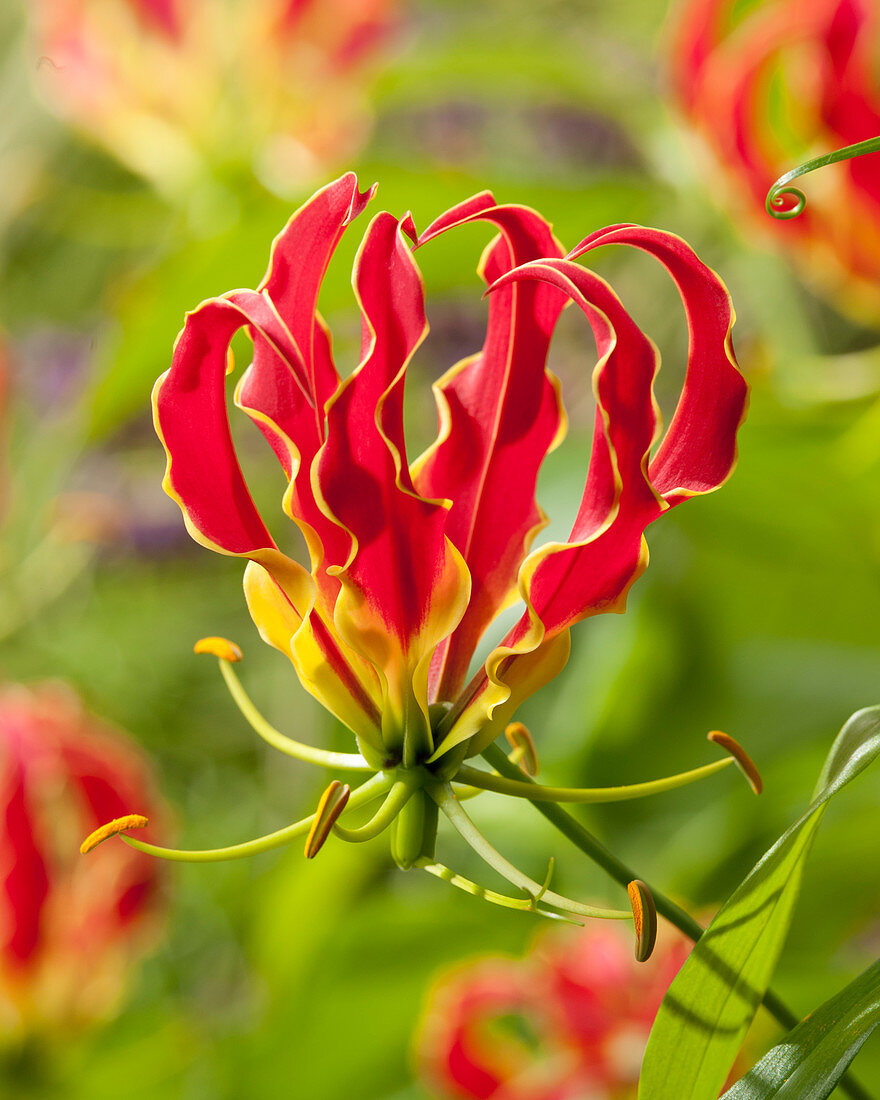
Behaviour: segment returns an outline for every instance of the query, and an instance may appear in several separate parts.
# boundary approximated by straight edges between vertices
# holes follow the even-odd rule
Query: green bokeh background
[[[702,157],[664,100],[662,65],[666,5],[659,0],[423,2],[405,7],[403,28],[372,90],[376,129],[353,166],[363,182],[380,181],[375,208],[413,212],[418,227],[478,189],[538,207],[568,246],[606,223],[636,220],[680,233],[725,277],[737,308],[736,344],[754,393],[734,478],[721,492],[678,509],[649,531],[652,559],[623,616],[600,617],[575,629],[572,661],[557,683],[522,709],[539,745],[545,781],[595,785],[643,780],[711,760],[705,731],[721,728],[745,743],[763,771],[767,793],[756,801],[734,775],[637,803],[576,811],[617,853],[698,913],[710,912],[805,805],[832,737],[852,710],[880,701],[880,356],[876,335],[814,298],[800,276],[752,230],[741,231],[702,168]],[[103,153],[56,122],[34,97],[21,9],[11,4],[0,18],[6,48],[0,65],[0,163],[12,184],[0,199],[0,315],[16,372],[8,441],[13,478],[3,544],[4,562],[14,566],[38,537],[50,498],[63,487],[117,494],[140,533],[104,550],[64,593],[0,642],[0,673],[10,680],[63,679],[77,687],[91,709],[127,729],[152,757],[185,846],[213,846],[270,831],[307,813],[329,778],[258,743],[227,697],[213,661],[191,655],[192,641],[206,634],[230,635],[246,649],[241,677],[270,720],[303,740],[349,749],[346,737],[302,690],[284,658],[261,644],[240,597],[241,565],[187,543],[175,508],[160,492],[163,457],[149,424],[148,396],[187,310],[208,295],[258,282],[272,241],[293,208],[237,171],[222,176],[223,215],[169,205]],[[7,1060],[5,1093],[89,1100],[230,1100],[295,1096],[329,1100],[426,1100],[413,1068],[412,1035],[438,969],[483,952],[522,953],[537,932],[537,918],[495,909],[423,875],[396,871],[383,839],[359,847],[330,843],[312,864],[293,849],[233,864],[171,868],[165,936],[132,977],[129,997],[106,1027]],[[831,807],[820,834],[775,986],[802,1014],[829,996],[875,958],[879,944],[878,774],[867,774]],[[488,233],[476,227],[423,253],[432,334],[414,364],[408,415],[417,439],[432,430],[429,381],[476,344],[483,310],[475,267]],[[559,534],[575,513],[589,446],[591,345],[586,327],[570,312],[551,357],[572,411],[572,430],[541,481],[541,501]],[[557,889],[619,906],[622,893],[532,812],[489,795],[474,805],[474,815],[518,863],[540,880],[549,854],[557,857]],[[660,392],[668,411],[686,341],[677,299],[647,258],[614,253],[596,261],[663,350],[671,380]],[[342,364],[355,365],[357,324],[348,281],[357,232],[341,248],[322,299]],[[263,502],[280,496],[278,475],[250,435],[241,437]],[[441,833],[440,857],[465,873],[491,880],[454,836]],[[73,390],[51,389],[59,346],[80,364]],[[36,591],[63,581],[64,547],[31,582]],[[880,1080],[880,1049],[869,1042],[856,1065],[865,1081]],[[10,624],[22,610],[19,590],[1,596]]]

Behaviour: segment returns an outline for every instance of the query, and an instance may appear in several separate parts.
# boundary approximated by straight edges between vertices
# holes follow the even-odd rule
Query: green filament
[[[544,801],[578,803],[593,803],[623,801],[647,796],[678,788],[705,778],[735,762],[731,756],[688,771],[657,780],[628,785],[594,788],[571,788],[543,786],[529,781],[519,781],[482,771],[465,765],[460,768],[455,778],[471,787],[536,801]]]
[[[505,895],[482,886],[453,871],[444,865],[425,859],[416,862],[414,866],[425,871],[465,892],[494,904],[507,908],[537,913],[548,918],[578,925],[582,923],[567,915],[542,908],[538,903],[540,899],[536,897],[520,898]]]
[[[401,779],[392,786],[385,800],[371,820],[361,827],[350,829],[338,824],[333,824],[333,832],[343,840],[354,843],[367,841],[381,834],[394,820],[412,796],[415,788],[414,784]]]
[[[220,848],[196,850],[182,850],[159,846],[136,839],[125,834],[120,834],[121,838],[130,846],[148,854],[170,861],[192,863],[221,862],[255,855],[281,847],[299,837],[307,834],[315,818],[313,814],[308,817],[274,832],[243,843]],[[369,803],[388,791],[393,786],[393,779],[380,773],[368,780],[353,792],[348,801],[345,811]]]
[[[241,713],[257,734],[267,743],[282,753],[303,761],[327,767],[359,771],[374,771],[361,755],[328,751],[303,744],[288,737],[273,727],[260,713],[244,689],[231,663],[223,658],[218,658],[219,667],[231,695]]]
[[[526,893],[534,901],[539,897],[555,908],[581,916],[606,919],[633,920],[631,911],[605,909],[580,903],[549,890],[523,873],[498,852],[480,832],[459,803],[450,786],[446,785],[429,788],[429,792],[455,829],[483,860],[510,883]]]

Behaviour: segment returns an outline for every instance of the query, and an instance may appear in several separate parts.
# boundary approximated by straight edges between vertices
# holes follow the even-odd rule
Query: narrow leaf
[[[718,912],[669,989],[657,1017],[646,1050],[639,1087],[640,1100],[716,1100],[754,1016],[766,992],[791,920],[805,860],[828,800],[880,754],[880,706],[856,712],[848,721],[831,747],[810,807],[762,858]]]
[[[880,959],[850,984],[812,1013],[786,1036],[783,1042],[772,1049],[746,1075],[724,1094],[724,1100],[825,1100],[831,1093],[861,1047],[880,1021]]]

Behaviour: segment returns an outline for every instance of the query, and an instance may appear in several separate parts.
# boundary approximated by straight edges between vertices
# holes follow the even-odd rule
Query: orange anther
[[[526,726],[520,722],[513,722],[505,728],[505,736],[513,751],[511,755],[512,762],[516,763],[525,774],[531,778],[535,777],[539,770],[539,764],[537,750],[532,737]]]
[[[334,779],[323,793],[319,802],[313,822],[305,842],[304,852],[307,859],[311,859],[315,857],[327,839],[334,824],[346,806],[351,792],[349,786]]]
[[[239,646],[226,638],[215,636],[209,636],[198,640],[193,647],[194,654],[211,654],[223,660],[233,663],[241,661],[243,655]]]
[[[130,814],[113,820],[101,826],[86,837],[80,847],[81,854],[86,854],[105,840],[111,837],[135,828],[142,828],[148,825],[148,820],[144,815]]]
[[[634,928],[636,938],[635,955],[637,962],[645,962],[651,956],[656,942],[657,930],[657,915],[653,897],[649,888],[642,880],[634,879],[628,885],[627,890],[633,913]]]
[[[763,789],[763,782],[756,766],[744,748],[731,735],[715,730],[708,733],[708,739],[729,753],[747,780],[753,791],[757,795],[761,794]]]

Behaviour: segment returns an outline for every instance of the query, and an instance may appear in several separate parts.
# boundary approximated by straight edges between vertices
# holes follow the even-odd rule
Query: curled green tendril
[[[837,162],[880,151],[880,135],[845,147],[812,159],[784,174],[769,189],[765,202],[765,208],[772,217],[783,221],[797,217],[803,210],[806,204],[806,196],[799,188],[787,186],[791,181],[807,173]],[[785,198],[793,198],[795,202],[794,206],[784,207]]]

